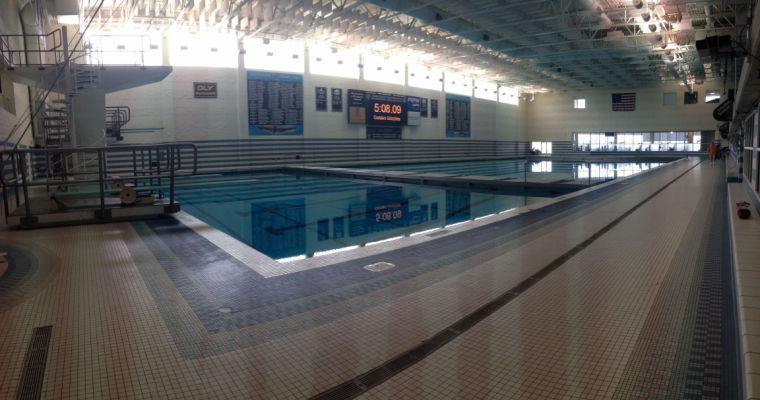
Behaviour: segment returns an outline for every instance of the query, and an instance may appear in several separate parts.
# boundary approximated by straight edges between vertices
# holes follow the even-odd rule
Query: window
[[[721,95],[720,96],[720,91],[716,90],[709,90],[706,92],[705,103],[719,103]]]
[[[221,68],[237,68],[239,51],[237,43],[237,39],[235,35],[206,33],[202,34],[195,34],[179,32],[172,32],[169,37],[169,44],[170,48],[169,55],[171,65],[176,66],[220,67]]]
[[[574,98],[573,104],[575,109],[585,109],[586,107],[586,102],[585,98]]]
[[[400,85],[404,85],[405,81],[405,66],[403,62],[389,59],[375,55],[364,55],[364,79],[367,80]]]
[[[519,105],[519,93],[517,89],[504,86],[499,86],[499,93],[498,102],[502,103],[514,105]]]
[[[354,79],[359,79],[360,74],[359,61],[359,54],[353,51],[341,50],[318,46],[309,46],[309,71],[313,74],[332,76]]]
[[[441,70],[429,69],[423,66],[410,64],[408,67],[408,84],[410,87],[414,87],[440,91],[442,90],[442,74]]]
[[[122,65],[134,65],[157,66],[162,64],[161,38],[158,32],[147,33],[143,32],[137,33],[126,31],[117,31],[108,34],[96,33],[87,35],[86,44],[89,48],[87,62],[91,64]]]
[[[463,75],[454,73],[446,73],[444,76],[444,88],[445,92],[455,94],[466,96],[472,96],[472,79],[466,78]]]
[[[552,152],[552,142],[543,142],[533,141],[535,142],[531,142],[531,151],[536,151],[536,150],[542,154],[551,154]]]
[[[676,103],[676,93],[674,92],[664,92],[663,95],[663,105],[675,105]]]
[[[494,83],[485,81],[475,80],[475,86],[473,89],[474,93],[474,97],[487,100],[497,101],[498,95],[498,86]]]
[[[603,133],[575,133],[576,151],[690,151],[699,151],[701,144],[701,131],[669,131],[667,132],[625,132],[615,133],[611,132]]]
[[[304,46],[302,42],[294,41],[281,41],[257,38],[244,38],[243,45],[245,50],[244,63],[246,69],[252,69],[300,73],[304,73]]]

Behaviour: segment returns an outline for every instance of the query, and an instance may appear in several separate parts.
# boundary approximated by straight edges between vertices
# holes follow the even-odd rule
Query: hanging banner
[[[315,91],[316,111],[327,111],[327,87],[315,87]]]
[[[303,79],[301,75],[272,72],[247,71],[248,120],[249,126],[249,135],[303,135]]]
[[[461,96],[450,94],[446,94],[446,137],[470,137],[470,98],[465,96]]]
[[[341,112],[343,111],[342,104],[342,89],[340,88],[331,88],[332,93],[331,100],[332,98],[331,107],[332,112]]]

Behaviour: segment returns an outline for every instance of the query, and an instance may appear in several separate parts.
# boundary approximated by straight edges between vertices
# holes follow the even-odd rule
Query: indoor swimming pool
[[[176,196],[184,211],[247,244],[274,259],[284,261],[321,255],[354,246],[371,245],[379,241],[388,240],[480,218],[538,202],[555,195],[530,191],[530,196],[516,192],[468,190],[417,185],[363,181],[339,178],[278,173],[255,173],[196,177],[191,180],[179,181]]]
[[[425,185],[397,182],[387,182],[284,172],[268,172],[204,175],[177,181],[176,197],[185,212],[245,243],[272,258],[282,262],[323,255],[414,235],[536,203],[563,194],[539,183],[540,190],[505,189]],[[559,182],[586,182],[590,185],[635,174],[664,164],[664,160],[631,162],[593,162],[513,159],[364,166],[360,169],[491,177],[512,181],[523,179],[548,183]]]

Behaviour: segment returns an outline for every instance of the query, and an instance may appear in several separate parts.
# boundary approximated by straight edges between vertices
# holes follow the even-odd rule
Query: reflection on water
[[[629,176],[663,164],[659,162],[589,162],[567,161],[532,160],[516,159],[518,160],[496,160],[411,164],[404,164],[373,166],[363,168],[383,170],[408,171],[431,173],[442,173],[456,175],[466,175],[549,181],[590,180],[594,181],[612,179]]]
[[[185,211],[276,259],[299,259],[347,249],[355,246],[422,232],[487,216],[540,201],[552,195],[535,194],[531,197],[518,193],[475,191],[402,184],[380,184],[346,179],[267,173],[226,177],[227,183],[220,186],[212,182],[203,188],[177,190],[177,197]],[[632,175],[660,165],[662,163],[599,163],[511,160],[383,166],[382,169],[414,170],[424,172],[506,177],[510,179],[527,179],[539,181],[593,183]]]
[[[297,259],[415,233],[445,226],[520,207],[543,200],[551,195],[531,194],[539,197],[493,192],[470,191],[404,184],[377,184],[347,179],[276,174],[256,174],[254,183],[248,175],[240,185],[221,185],[213,189],[178,189],[176,195],[185,211],[246,243],[275,259]]]

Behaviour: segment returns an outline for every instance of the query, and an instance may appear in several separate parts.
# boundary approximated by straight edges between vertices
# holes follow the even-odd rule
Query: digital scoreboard
[[[406,96],[374,92],[367,93],[366,106],[366,125],[402,126],[406,124]]]
[[[374,125],[403,125],[403,105],[399,103],[387,101],[372,100],[368,105],[367,119],[366,123]]]
[[[348,123],[363,123],[374,126],[402,126],[407,124],[407,96],[377,92],[370,92],[348,89],[348,108],[349,112],[348,119]]]

